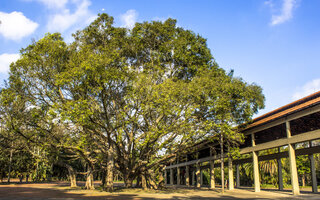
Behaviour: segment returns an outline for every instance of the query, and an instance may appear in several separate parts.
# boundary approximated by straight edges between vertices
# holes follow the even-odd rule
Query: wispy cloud
[[[63,32],[74,26],[78,26],[82,24],[86,24],[89,23],[89,20],[92,20],[94,15],[90,12],[89,7],[91,3],[89,0],[73,0],[72,2],[76,7],[75,11],[71,12],[68,8],[64,7],[58,10],[54,14],[49,17],[49,21],[48,22],[47,27],[49,31],[58,31]]]
[[[131,29],[133,28],[137,20],[138,16],[138,12],[132,9],[130,10],[127,11],[127,12],[120,16],[120,20],[121,20],[123,26]]]
[[[14,62],[20,58],[20,55],[18,54],[9,54],[5,53],[0,55],[0,73],[7,73],[9,71],[9,67],[12,62]]]
[[[39,2],[43,4],[50,9],[60,9],[65,7],[65,6],[68,2],[68,0],[24,0],[27,1],[34,1]]]
[[[320,91],[320,79],[316,79],[311,81],[306,83],[306,84],[301,87],[297,88],[296,92],[293,94],[292,99],[295,100],[299,99],[316,92],[319,91]]]
[[[89,7],[91,4],[91,0],[23,0],[26,1],[30,1],[37,2],[43,4],[46,9],[48,9],[48,18],[47,27],[48,31],[52,32],[57,31],[62,33],[68,30],[80,28],[84,25],[86,25],[92,21],[95,15],[90,12]]]
[[[282,0],[281,9],[274,9],[274,5],[273,1],[269,0],[269,1],[264,2],[271,7],[272,11],[277,10],[277,14],[272,14],[271,23],[269,24],[273,26],[281,24],[289,20],[293,17],[293,13],[294,9],[297,5],[297,0]]]
[[[0,22],[1,20],[0,29],[0,35],[7,39],[14,40],[19,40],[31,34],[37,29],[38,25],[36,22],[34,22],[26,17],[24,15],[22,12],[17,12],[15,11],[10,13],[0,12]]]
[[[152,21],[157,21],[164,22],[168,19],[167,18],[161,17],[156,17],[152,18]]]

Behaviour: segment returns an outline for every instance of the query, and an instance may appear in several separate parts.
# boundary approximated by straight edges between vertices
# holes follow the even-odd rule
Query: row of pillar
[[[299,188],[298,176],[297,172],[295,152],[293,145],[288,145],[288,149],[290,166],[291,177],[292,191],[294,195],[298,195],[300,193]],[[187,186],[190,186],[190,179],[193,186],[196,179],[197,179],[196,183],[196,187],[201,187],[203,184],[202,176],[202,172],[200,169],[200,164],[196,164],[196,172],[192,174],[191,178],[189,174],[190,166],[186,166],[186,174],[185,178]],[[255,192],[260,192],[260,180],[258,160],[258,152],[253,152],[253,162],[254,182],[254,186]],[[312,180],[312,192],[318,192],[317,186],[316,171],[314,158],[313,153],[309,155],[310,164],[310,168]],[[228,165],[228,171],[229,177],[228,182],[229,180],[228,189],[230,190],[234,189],[233,165],[231,160],[229,160]],[[282,166],[280,157],[277,161],[278,165],[279,190],[284,190],[283,185]],[[210,180],[209,184],[211,189],[215,189],[214,168],[214,161],[210,161]],[[236,166],[236,187],[240,187],[240,171],[238,163]],[[181,172],[179,167],[177,167],[177,185],[180,185],[181,182],[180,177]],[[174,176],[173,175],[173,167],[170,170],[170,184],[173,185]],[[167,171],[165,171],[165,178],[167,178]],[[280,153],[280,146],[279,151]]]
[[[294,144],[288,143],[288,149],[289,159],[291,179],[292,191],[294,195],[298,195],[300,193],[299,188],[298,176],[296,162],[296,157],[295,153]],[[254,184],[254,188],[255,192],[260,192],[260,180],[258,158],[258,151],[252,151],[253,172]],[[199,162],[196,166],[196,174],[192,173],[192,177],[189,177],[189,173],[190,167],[186,165],[186,185],[189,186],[190,184],[190,178],[192,178],[192,183],[197,179],[196,187],[201,187],[202,183],[203,183],[201,170],[200,169],[200,165]],[[309,159],[311,164],[312,186],[312,191],[317,193],[317,184],[315,164],[313,154],[309,154]],[[228,172],[229,176],[228,183],[228,189],[230,190],[234,189],[234,185],[233,168],[232,161],[229,157],[228,166]],[[278,159],[278,170],[279,186],[279,190],[283,190],[283,185],[282,168],[281,159]],[[210,161],[210,188],[215,188],[214,169],[214,160]],[[239,187],[240,185],[240,176],[239,165],[236,165],[236,186]],[[286,126],[287,138],[291,138],[290,123],[286,122]],[[177,185],[180,185],[181,182],[180,177],[180,169],[181,168],[177,167]],[[173,170],[171,167],[170,172],[170,184],[173,185]],[[252,133],[252,147],[256,146],[254,137],[254,133]],[[280,146],[278,149],[280,153]],[[167,179],[167,174],[165,176]],[[311,148],[311,141],[310,146]]]
[[[291,177],[292,191],[294,195],[298,195],[300,193],[299,188],[298,174],[297,172],[296,161],[295,152],[294,148],[292,144],[289,144],[288,147],[289,158],[290,170]],[[255,192],[259,192],[260,190],[260,181],[259,177],[258,160],[257,152],[253,152],[253,162],[254,176],[254,180]],[[314,158],[313,154],[309,154],[310,167],[312,182],[312,192],[316,193],[317,191],[318,193],[317,184],[316,171]],[[279,190],[283,190],[284,189],[283,184],[282,167],[281,158],[279,158],[278,160],[277,158],[278,170],[278,178]],[[239,176],[238,173],[239,173],[238,164],[237,166],[237,177]],[[279,147],[279,151],[280,153],[280,149]],[[238,178],[235,180],[239,180]],[[239,185],[239,183],[236,184]]]
[[[299,195],[300,193],[298,176],[296,162],[296,158],[294,144],[289,143],[288,146],[289,161],[291,178],[292,192],[295,195]],[[258,154],[257,150],[252,152],[253,162],[254,182],[254,186],[255,192],[259,192],[260,190],[260,184],[258,158]],[[317,185],[316,172],[313,154],[309,154],[309,158],[311,166],[312,186],[312,190],[313,192],[317,192]],[[283,184],[282,169],[281,158],[277,159],[278,167],[278,168],[279,190],[283,190]],[[287,138],[291,137],[290,123],[286,121],[286,128]],[[254,138],[254,134],[252,134],[252,146],[256,146]],[[278,151],[280,154],[280,148],[279,146]],[[310,147],[312,146],[310,141]]]
[[[200,169],[200,164],[196,164],[196,169],[195,173],[192,173],[192,177],[189,177],[190,171],[190,166],[186,166],[186,170],[185,174],[186,174],[185,178],[187,186],[194,185],[195,180],[196,182],[196,187],[201,187],[203,184],[203,178],[202,172]],[[228,166],[229,179],[228,180],[228,189],[233,191],[234,187],[233,166],[231,159],[229,159]],[[213,161],[209,161],[210,167],[210,178],[209,185],[210,183],[210,188],[213,189],[215,188],[214,167],[214,161],[212,160]],[[181,182],[180,177],[181,171],[180,167],[177,167],[177,185],[180,185]],[[173,168],[170,168],[170,185],[174,185],[174,183]],[[238,171],[239,167],[237,164],[237,177],[236,182],[238,187],[240,182],[239,169]],[[165,180],[167,177],[167,170],[165,170]],[[167,183],[167,180],[164,181]]]

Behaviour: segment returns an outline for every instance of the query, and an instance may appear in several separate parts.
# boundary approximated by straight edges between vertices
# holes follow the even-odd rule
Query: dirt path
[[[291,199],[320,199],[320,194],[303,194],[297,197],[293,197],[289,192],[282,192],[264,191],[257,193],[247,190],[238,190],[228,191],[223,195],[219,194],[219,190],[193,189],[179,188],[169,188],[165,190],[157,191],[151,191],[145,192],[139,189],[121,189],[111,193],[103,192],[98,190],[88,191],[80,188],[74,189],[69,189],[68,183],[62,182],[55,182],[51,183],[41,183],[19,184],[4,184],[0,185],[0,200],[8,199],[9,200],[25,200],[60,199],[66,199],[70,200],[75,199],[91,199],[96,200],[101,199],[110,200],[108,199],[127,200],[138,200],[161,199],[183,199],[198,200],[196,199],[204,200],[209,199],[216,200],[221,199],[225,200],[246,199],[278,199],[282,200]]]

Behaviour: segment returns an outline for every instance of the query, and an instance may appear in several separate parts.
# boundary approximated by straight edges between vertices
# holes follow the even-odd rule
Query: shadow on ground
[[[169,188],[165,190],[144,192],[140,190],[131,190],[119,188],[113,193],[100,192],[96,190],[94,191],[89,191],[66,189],[62,189],[60,188],[69,185],[65,183],[43,183],[37,184],[32,183],[28,184],[0,185],[0,200],[13,200],[21,199],[26,200],[61,199],[84,199],[101,200],[99,199],[109,200],[113,199],[118,200],[141,200],[162,199],[166,200],[173,199],[180,200],[184,199],[193,200],[216,200],[220,199],[224,200],[261,199],[277,199],[281,200],[292,199],[316,199],[320,196],[309,195],[305,195],[302,197],[297,197],[281,194],[274,192],[255,193],[247,190],[240,190],[233,192],[228,192],[224,195],[219,194],[219,189],[215,190],[198,189],[198,190],[179,188],[181,189]],[[277,190],[273,190],[278,192]]]

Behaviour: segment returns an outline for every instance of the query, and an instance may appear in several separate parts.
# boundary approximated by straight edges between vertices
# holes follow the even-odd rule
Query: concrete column
[[[186,179],[186,186],[190,186],[189,172],[189,166],[186,166],[186,177],[185,175]]]
[[[309,155],[310,165],[310,166],[312,181],[312,192],[316,193],[317,192],[318,192],[317,186],[317,182],[316,171],[314,157],[313,154]]]
[[[255,192],[260,192],[260,183],[259,170],[258,161],[258,157],[257,153],[259,153],[254,151],[252,152],[253,154],[253,164],[254,178],[254,182]]]
[[[196,178],[197,180],[196,187],[200,188],[201,187],[200,180],[200,164],[196,164]]]
[[[214,160],[210,161],[210,188],[213,189],[215,188],[215,184],[214,169],[214,161],[212,161]]]
[[[310,168],[312,180],[312,192],[316,193],[317,191],[318,193],[317,184],[316,170],[314,158],[313,154],[309,154],[308,157],[309,155],[310,164]],[[312,141],[309,142],[309,146],[311,149],[312,145]]]
[[[228,180],[229,184],[228,183],[229,188],[227,189],[232,190],[234,189],[234,182],[233,169],[232,160],[229,156],[228,161],[228,172],[229,182]]]
[[[298,175],[297,171],[296,162],[295,150],[293,146],[293,144],[288,144],[289,161],[290,165],[291,180],[292,188],[293,195],[299,195],[300,193],[299,188]],[[290,125],[288,121],[286,123],[286,127],[287,137],[290,138],[291,136],[291,134]]]
[[[279,190],[283,190],[283,180],[282,171],[282,167],[281,158],[279,158],[278,160],[277,158],[278,170],[278,178]],[[281,151],[280,146],[278,149],[278,153],[282,152]]]
[[[296,159],[295,152],[294,148],[292,144],[288,144],[289,157],[290,167],[291,179],[292,189],[293,195],[299,195],[300,191],[299,190],[299,186],[297,170],[296,163]]]
[[[177,185],[180,185],[181,181],[180,180],[180,167],[177,167]]]
[[[173,178],[174,180],[173,172],[173,168],[171,168],[170,171],[170,185],[173,185]]]
[[[253,168],[254,182],[255,192],[260,192],[260,181],[259,172],[258,157],[257,153],[259,152],[254,151],[252,152],[253,156]],[[254,134],[251,134],[252,140],[252,146],[255,146],[255,143]]]
[[[282,170],[282,166],[281,159],[277,159],[278,167],[278,178],[279,190],[283,190],[283,181]]]
[[[164,181],[165,181],[165,185],[167,185],[167,170],[165,170]]]
[[[239,188],[240,186],[240,175],[239,164],[237,164],[236,167],[236,187]]]

